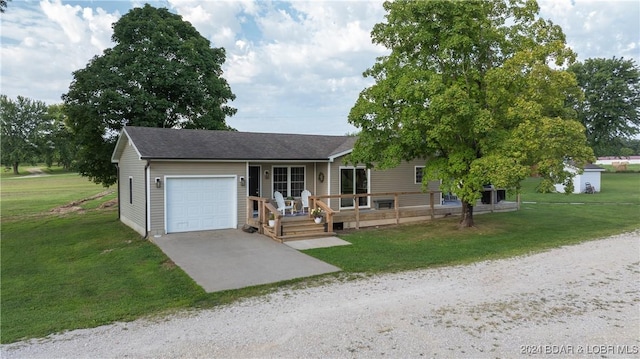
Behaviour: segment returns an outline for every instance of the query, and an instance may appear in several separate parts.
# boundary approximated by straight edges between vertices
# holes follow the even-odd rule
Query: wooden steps
[[[313,219],[305,216],[306,217],[285,217],[281,223],[282,227],[282,234],[280,237],[276,237],[275,229],[267,226],[264,227],[264,233],[272,238],[281,242],[287,241],[325,237],[334,236],[337,234],[332,231],[325,231],[325,223],[316,224]]]

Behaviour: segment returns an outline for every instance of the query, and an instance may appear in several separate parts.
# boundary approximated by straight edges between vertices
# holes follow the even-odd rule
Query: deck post
[[[398,200],[399,202],[399,197],[398,193],[395,193],[394,196],[394,206],[396,221],[396,225],[399,224],[400,213],[399,212],[399,205]]]
[[[275,233],[276,237],[282,242],[282,238],[281,240],[282,234],[282,225],[281,220],[282,216],[279,212],[275,219],[275,226],[274,224]]]
[[[260,234],[264,234],[264,224],[269,222],[268,221],[267,213],[266,200],[265,202],[264,200],[259,202],[259,211],[258,215],[259,221],[259,232]]]
[[[490,205],[490,209],[491,213],[493,213],[495,208],[495,198],[497,198],[497,191],[494,186],[492,186],[491,191]]]
[[[356,221],[356,229],[360,229],[359,226],[359,219],[360,215],[359,210],[359,197],[358,197],[355,195],[353,196],[355,213]]]
[[[430,203],[430,216],[433,221],[435,215],[434,200],[434,192],[430,191],[429,195]]]

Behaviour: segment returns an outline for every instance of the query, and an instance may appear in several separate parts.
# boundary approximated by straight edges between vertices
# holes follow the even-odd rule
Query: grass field
[[[65,173],[57,169],[53,171],[47,171],[45,176],[16,176],[4,173],[1,182],[2,188],[0,200],[2,221],[19,220],[29,216],[38,215],[70,202],[84,199],[102,192],[111,193],[105,200],[116,198],[115,188],[104,188],[93,183],[75,173]]]
[[[118,221],[116,208],[101,209],[101,204],[113,198],[112,194],[78,204],[82,210],[64,214],[50,211],[57,207],[101,193],[106,190],[74,174],[59,173],[48,177],[25,178],[4,175],[0,180],[2,215],[0,249],[2,258],[0,295],[1,305],[0,339],[4,343],[70,329],[92,327],[112,322],[165,313],[176,309],[210,307],[235,301],[240,298],[268,293],[284,285],[303,286],[333,279],[335,275],[207,294],[155,246]],[[531,179],[524,184],[522,198],[527,201],[518,212],[487,214],[476,217],[476,228],[459,231],[454,218],[410,225],[394,226],[374,230],[346,231],[340,236],[354,245],[305,251],[310,254],[342,268],[346,274],[377,273],[456,264],[524,254],[640,228],[640,173],[603,174],[601,194],[589,195],[537,194],[532,192],[537,180]]]
[[[601,174],[602,185],[599,192],[594,194],[587,194],[583,193],[575,194],[555,193],[536,193],[535,188],[541,179],[539,178],[530,178],[522,182],[522,189],[521,200],[525,202],[556,203],[564,203],[568,202],[577,203],[614,203],[621,204],[623,203],[640,204],[640,173],[615,173],[605,172]]]
[[[627,166],[627,170],[624,172],[640,172],[640,164],[629,164]],[[616,172],[616,168],[614,166],[610,165],[598,165],[603,168],[604,168],[609,172]]]

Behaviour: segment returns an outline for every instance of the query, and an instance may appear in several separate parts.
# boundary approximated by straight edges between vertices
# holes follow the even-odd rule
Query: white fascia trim
[[[331,167],[331,162],[328,163],[327,174],[327,192],[329,196],[332,195],[331,190],[331,172],[332,174]],[[331,198],[328,198],[327,200],[327,204],[331,209]]]
[[[133,147],[136,153],[139,160],[142,160],[142,157],[139,151],[135,145],[126,131],[126,128],[123,128],[120,135],[117,140],[116,145],[112,154],[111,159],[112,163],[119,163],[119,158],[115,158],[115,155],[121,145],[121,142],[124,136],[122,135],[126,135],[129,145]]]
[[[353,150],[354,149],[350,149],[333,155],[329,157],[329,161],[333,163],[336,158],[344,156],[352,152]]]

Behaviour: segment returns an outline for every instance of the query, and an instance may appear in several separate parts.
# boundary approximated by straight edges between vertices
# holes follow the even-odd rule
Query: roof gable
[[[141,159],[211,160],[317,160],[326,161],[333,155],[344,152],[355,144],[356,137],[348,136],[335,136],[288,134],[259,133],[228,131],[174,129],[126,126],[123,130],[117,144],[112,157],[112,162],[117,162],[125,141],[121,140],[125,135],[133,144],[137,150]]]

